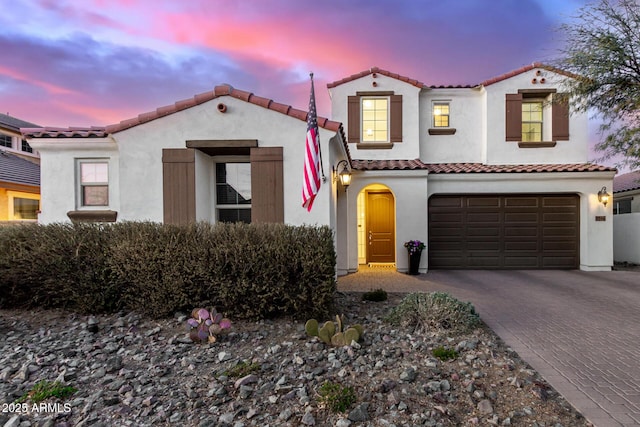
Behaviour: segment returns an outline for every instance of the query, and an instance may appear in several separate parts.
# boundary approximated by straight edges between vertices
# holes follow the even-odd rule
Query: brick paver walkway
[[[603,272],[559,271],[434,271],[416,277],[382,270],[366,269],[362,272],[339,278],[339,290],[358,290],[365,291],[381,287],[391,291],[403,292],[426,291],[445,291],[462,300],[472,302],[483,319],[499,336],[536,370],[579,411],[597,427],[640,426],[640,272],[623,271]]]

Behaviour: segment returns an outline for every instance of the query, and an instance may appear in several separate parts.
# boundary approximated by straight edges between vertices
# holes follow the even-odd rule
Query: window
[[[356,96],[348,96],[347,112],[348,118],[348,127],[347,132],[348,142],[358,144],[357,149],[386,148],[392,148],[394,143],[402,142],[403,112],[402,95],[397,95],[392,91],[372,91],[370,92],[356,92]]]
[[[0,133],[0,147],[13,148],[12,141],[13,141],[13,137],[12,136]]]
[[[630,198],[626,199],[618,200],[614,201],[613,209],[613,213],[614,215],[621,214],[627,214],[631,213],[631,205],[633,198]]]
[[[376,98],[362,98],[362,132],[361,141],[366,142],[388,142],[388,122],[389,124],[388,113],[389,99],[386,97],[378,97]]]
[[[543,116],[543,101],[527,101],[522,103],[522,135],[521,140],[524,142],[542,142]]]
[[[21,142],[21,150],[24,152],[33,153],[33,150],[26,140],[22,139]]]
[[[80,207],[107,207],[109,204],[109,185],[108,162],[105,160],[81,160],[79,163],[79,191],[78,198]]]
[[[37,194],[9,191],[7,193],[9,200],[9,220],[22,221],[37,220],[37,216],[39,211],[39,195]]]
[[[449,102],[434,102],[432,107],[433,113],[433,127],[435,128],[450,127],[450,120],[449,122],[450,115]]]
[[[217,220],[223,222],[238,222],[251,223],[251,163],[216,163],[216,204]]]

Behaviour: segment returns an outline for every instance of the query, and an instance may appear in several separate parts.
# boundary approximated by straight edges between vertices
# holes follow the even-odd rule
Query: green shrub
[[[443,346],[438,346],[440,347],[437,347],[432,350],[432,354],[437,358],[443,361],[454,359],[458,357],[458,353],[455,350],[451,349],[444,348]]]
[[[470,302],[462,302],[445,293],[439,292],[431,293],[416,293],[407,295],[399,304],[391,310],[386,320],[395,325],[414,328],[416,330],[448,330],[455,333],[464,333],[478,326],[480,322],[479,316]]]
[[[327,381],[320,386],[318,390],[319,402],[327,407],[334,412],[345,412],[356,402],[356,395],[353,387],[343,386],[339,384]]]
[[[224,372],[224,376],[225,375],[232,378],[240,378],[260,370],[260,366],[258,363],[242,361],[240,362]]]
[[[363,293],[362,298],[362,300],[377,302],[386,301],[388,297],[387,292],[383,289],[379,288],[374,290]]]
[[[15,401],[18,403],[22,403],[30,400],[35,404],[52,397],[60,399],[64,399],[72,395],[77,392],[77,389],[72,386],[65,386],[57,381],[53,382],[44,380],[38,382],[26,393]]]
[[[290,226],[279,224],[217,224],[199,223],[183,226],[164,225],[150,222],[124,222],[108,225],[84,224],[61,224],[0,227],[0,308],[33,307],[51,308],[59,307],[82,312],[113,312],[121,310],[135,310],[157,318],[170,315],[179,310],[186,311],[195,306],[214,306],[232,318],[261,318],[289,315],[300,317],[327,314],[336,288],[335,275],[335,254],[332,231],[328,227]]]

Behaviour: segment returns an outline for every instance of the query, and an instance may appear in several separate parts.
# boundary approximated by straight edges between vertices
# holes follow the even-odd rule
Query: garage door
[[[575,195],[447,195],[443,196],[432,196],[429,200],[429,243],[428,248],[429,268],[436,269],[573,269],[579,266],[579,197]]]

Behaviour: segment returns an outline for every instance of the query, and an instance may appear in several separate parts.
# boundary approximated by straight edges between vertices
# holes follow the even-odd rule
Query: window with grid
[[[221,222],[236,222],[251,223],[251,163],[216,163],[216,212],[217,220]]]
[[[21,142],[21,150],[24,152],[33,153],[33,150],[26,140],[22,139]]]
[[[21,192],[7,191],[7,195],[9,200],[9,220],[16,221],[32,221],[37,220],[37,216],[39,211],[39,204],[40,200],[39,195]]]
[[[526,102],[522,102],[522,142],[538,142],[542,141],[543,119],[543,101],[528,101]]]
[[[105,207],[109,205],[109,183],[108,162],[105,160],[81,160],[79,163],[79,207]]]
[[[0,147],[13,148],[13,137],[9,135],[0,133]]]
[[[433,111],[433,127],[435,128],[450,127],[450,111],[448,102],[434,102],[432,107]]]
[[[389,142],[388,132],[389,128],[389,98],[385,97],[363,97],[361,106],[362,128],[362,142]]]

